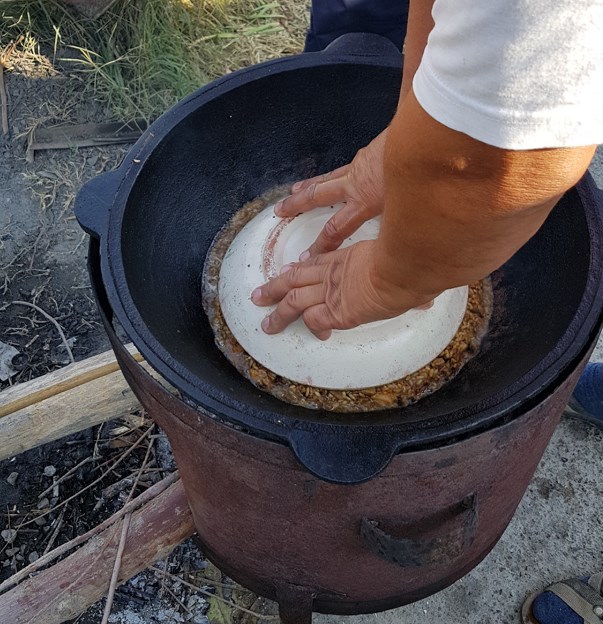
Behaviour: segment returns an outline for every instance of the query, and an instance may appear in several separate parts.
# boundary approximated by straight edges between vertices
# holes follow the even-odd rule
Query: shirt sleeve
[[[413,81],[413,90],[418,101],[428,114],[444,125],[488,144],[507,149],[529,149],[578,146],[603,143],[603,0],[435,0],[432,13],[435,25],[429,37],[422,61]]]

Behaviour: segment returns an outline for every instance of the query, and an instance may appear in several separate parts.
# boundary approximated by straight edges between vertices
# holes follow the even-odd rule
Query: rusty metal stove
[[[492,549],[508,525],[530,481],[592,349],[588,351],[556,392],[520,417],[498,427],[444,447],[400,454],[378,475],[367,482],[350,485],[329,483],[311,474],[296,460],[289,447],[251,434],[228,424],[169,392],[142,368],[121,344],[109,319],[112,314],[101,285],[97,245],[91,242],[90,269],[100,303],[104,323],[124,376],[149,414],[168,433],[205,555],[230,577],[256,593],[278,602],[282,624],[310,624],[313,611],[345,615],[376,612],[418,601],[450,585],[477,565]]]

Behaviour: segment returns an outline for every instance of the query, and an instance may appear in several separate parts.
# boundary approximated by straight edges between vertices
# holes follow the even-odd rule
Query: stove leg
[[[312,624],[313,602],[314,595],[310,589],[291,585],[284,585],[279,588],[277,592],[277,601],[279,605],[279,615],[281,624]]]

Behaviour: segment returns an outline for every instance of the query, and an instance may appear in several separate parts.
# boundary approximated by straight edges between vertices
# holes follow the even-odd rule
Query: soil
[[[13,364],[19,369],[10,384],[25,381],[69,362],[68,353],[54,325],[38,312],[12,302],[23,301],[36,304],[61,324],[76,360],[106,350],[109,343],[100,328],[87,277],[86,264],[87,242],[72,213],[73,198],[82,184],[104,170],[112,169],[122,158],[127,148],[122,146],[109,149],[54,150],[36,153],[34,164],[25,163],[26,132],[35,124],[43,123],[47,127],[65,122],[78,123],[103,119],[103,112],[95,102],[76,108],[72,102],[77,101],[77,85],[61,77],[34,80],[10,74],[5,77],[10,100],[9,117],[11,124],[11,135],[0,139],[1,168],[0,173],[0,340],[16,347],[21,354]],[[3,382],[0,390],[9,383]]]
[[[14,302],[21,301],[37,306],[60,325],[76,362],[111,348],[100,324],[86,270],[87,240],[73,216],[73,200],[82,183],[117,166],[130,146],[121,146],[36,152],[34,164],[25,162],[26,134],[35,126],[108,121],[111,117],[101,104],[83,97],[78,80],[57,75],[34,79],[11,73],[4,76],[9,100],[10,135],[0,137],[0,341],[18,350],[11,363],[14,373],[8,380],[0,381],[0,391],[68,364],[72,360],[55,324],[37,310]],[[0,462],[0,535],[0,582],[51,549],[89,530],[123,506],[139,473],[141,478],[131,495],[136,495],[175,469],[168,441],[157,429],[148,452],[148,439],[96,485],[86,490],[112,462],[116,462],[153,423],[141,413],[134,413],[125,421],[113,421]],[[174,577],[146,571],[118,588],[109,623],[137,624],[182,622],[205,623],[214,599],[191,590]],[[166,561],[156,564],[210,592],[218,591],[205,579],[226,580],[207,563],[191,539],[179,546]],[[274,606],[239,588],[224,598],[265,613],[274,613]],[[97,624],[102,621],[104,598],[74,621],[83,624]],[[244,621],[242,612],[220,609],[220,622]],[[71,470],[73,474],[53,488],[53,484]],[[60,503],[73,496],[73,500],[64,506]]]

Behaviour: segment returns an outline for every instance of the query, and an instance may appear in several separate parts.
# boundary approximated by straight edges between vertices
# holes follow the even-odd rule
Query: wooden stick
[[[44,316],[44,317],[54,325],[58,332],[65,348],[68,354],[70,362],[73,363],[74,359],[72,351],[62,328],[60,324],[54,318],[41,308],[34,304],[28,302],[22,301],[12,301],[11,304],[16,305],[25,306],[33,309]]]
[[[66,479],[73,475],[77,470],[88,463],[95,461],[96,457],[94,454],[91,456],[87,457],[83,460],[71,468],[59,478],[54,480],[52,484],[38,495],[38,501],[44,498],[48,494],[57,486],[61,483]]]
[[[31,624],[38,621],[47,624],[59,624],[75,617],[107,593],[120,537],[119,533],[111,527],[92,539],[70,556],[48,569],[25,581],[0,597],[0,622],[10,622],[14,624]],[[193,521],[181,481],[178,481],[158,496],[133,513],[123,553],[119,582],[123,582],[145,569],[155,561],[164,558],[181,542],[192,535],[194,531]]]
[[[87,541],[94,536],[106,530],[126,514],[131,512],[152,500],[178,481],[179,477],[178,472],[176,471],[146,490],[140,495],[106,520],[86,533],[56,548],[16,573],[0,584],[0,594],[12,588],[30,575],[35,573],[52,562],[59,557]]]
[[[5,136],[9,133],[8,110],[8,100],[4,75],[7,64],[11,56],[17,47],[24,39],[24,35],[20,35],[17,39],[8,44],[0,53],[0,97],[1,121],[2,131]]]
[[[131,514],[129,513],[124,516],[120,539],[112,573],[103,616],[101,624],[108,624],[108,620],[111,612],[114,596],[118,581],[126,539],[131,520]]]
[[[150,427],[123,453],[122,453],[118,459],[110,465],[111,466],[92,482],[81,488],[79,491],[65,499],[53,507],[31,519],[32,520],[22,521],[16,528],[17,532],[22,527],[35,523],[35,520],[50,514],[63,507],[72,500],[79,497],[84,492],[98,484],[111,472],[120,464],[141,444],[144,439],[149,437],[152,427]]]
[[[219,601],[225,604],[235,610],[239,610],[251,615],[259,619],[266,620],[278,620],[279,616],[264,615],[251,610],[237,604],[198,586],[186,581],[180,577],[166,571],[167,570],[151,566],[150,569],[156,572],[162,572],[174,580],[179,582],[193,590],[211,598]],[[208,585],[214,585],[214,581],[208,580]]]
[[[1,116],[2,130],[4,135],[7,135],[9,132],[8,115],[8,103],[6,90],[5,86],[4,75],[4,64],[0,60],[0,100]]]
[[[120,541],[113,570],[105,607],[101,624],[108,624],[108,620],[111,612],[121,564],[126,537],[128,532],[131,519],[131,513],[127,513],[124,517]],[[142,473],[145,468],[150,455],[154,440],[151,439],[147,448],[144,459],[133,484],[127,499],[126,504],[129,502],[136,489],[141,477]]]

